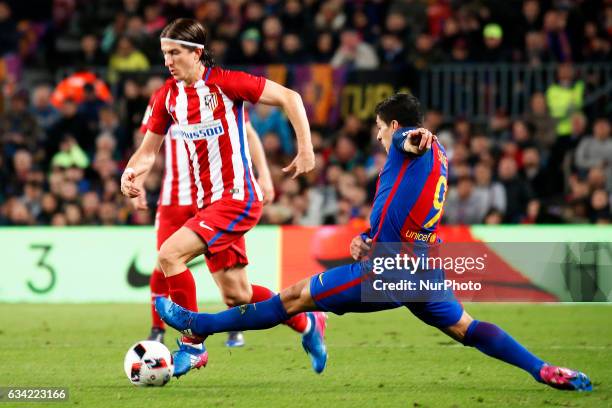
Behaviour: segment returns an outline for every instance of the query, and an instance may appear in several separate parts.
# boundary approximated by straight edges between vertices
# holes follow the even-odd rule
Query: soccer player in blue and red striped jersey
[[[156,298],[156,306],[162,318],[173,328],[203,336],[224,331],[263,329],[275,326],[297,313],[314,310],[331,312],[339,315],[349,312],[371,312],[405,306],[422,321],[439,329],[464,345],[474,347],[484,353],[525,370],[537,381],[559,389],[585,391],[593,389],[585,373],[551,365],[530,352],[503,330],[494,324],[473,319],[449,289],[445,294],[444,301],[402,301],[364,302],[361,284],[372,275],[372,268],[364,267],[368,260],[334,268],[306,279],[286,289],[272,299],[254,304],[245,305],[216,314],[193,313],[163,298]],[[408,94],[395,94],[382,102],[376,107],[378,138],[389,155],[380,174],[370,220],[371,230],[354,238],[351,244],[351,254],[356,261],[370,256],[374,245],[382,246],[393,243],[418,243],[426,248],[439,241],[437,234],[447,188],[448,161],[442,145],[425,129],[416,129],[421,123],[421,114],[418,99]],[[317,372],[322,372],[326,363],[327,354],[323,341],[317,341],[304,344]],[[304,338],[314,337],[323,338],[324,323],[310,317],[310,326]],[[421,144],[417,147],[414,142],[421,135]],[[318,344],[317,348],[309,348],[309,344]]]

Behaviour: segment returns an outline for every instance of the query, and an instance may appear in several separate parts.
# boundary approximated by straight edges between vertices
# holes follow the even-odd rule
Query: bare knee
[[[228,290],[223,292],[222,295],[224,303],[229,307],[233,307],[249,303],[251,299],[252,295],[246,290],[232,289],[234,290]]]
[[[164,243],[161,247],[158,254],[158,263],[165,275],[166,276],[172,276],[177,274],[184,270],[184,263],[181,258],[181,253],[174,246]]]
[[[473,319],[468,313],[464,311],[459,321],[453,325],[441,330],[454,339],[458,341],[463,343],[466,334],[469,326],[472,323]]]
[[[287,314],[291,316],[306,311],[315,310],[315,305],[310,293],[310,279],[306,279],[286,289],[281,292],[281,300],[286,310]]]

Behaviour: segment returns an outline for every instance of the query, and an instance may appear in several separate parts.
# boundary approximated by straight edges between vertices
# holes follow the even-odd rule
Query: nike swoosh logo
[[[199,226],[202,228],[204,228],[214,232],[214,229],[207,225],[202,221],[199,224]]]
[[[137,264],[137,260],[138,256],[136,254],[132,259],[128,268],[126,276],[127,281],[130,286],[136,288],[144,287],[148,287],[151,275],[150,273],[144,273],[138,269]],[[198,266],[204,263],[205,261],[203,257],[199,257],[198,259],[191,262],[188,265],[190,268]]]

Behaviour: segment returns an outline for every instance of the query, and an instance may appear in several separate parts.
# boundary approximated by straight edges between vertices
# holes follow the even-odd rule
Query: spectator
[[[525,215],[527,204],[532,196],[529,186],[526,181],[519,176],[516,163],[512,158],[505,157],[500,160],[498,168],[498,176],[500,181],[504,187],[506,193],[507,203],[506,211],[504,217],[504,222],[514,223],[518,223]]]
[[[261,37],[259,32],[255,27],[247,30],[241,35],[239,47],[236,52],[232,53],[228,56],[228,63],[238,65],[257,65],[265,62],[265,58],[261,49]]]
[[[503,220],[503,214],[499,211],[495,209],[491,209],[486,215],[484,220],[484,224],[489,225],[497,225],[502,224]]]
[[[585,174],[591,167],[603,167],[610,170],[612,163],[612,139],[610,136],[610,121],[606,118],[600,118],[595,121],[593,128],[593,136],[582,138],[577,147],[575,158],[575,163],[578,169]]]
[[[558,66],[557,74],[558,78],[557,82],[549,86],[546,92],[546,98],[549,112],[553,118],[557,121],[556,131],[557,137],[564,137],[571,134],[571,115],[582,108],[584,92],[584,82],[580,80],[574,80],[574,67],[569,63],[565,63]]]
[[[382,61],[381,66],[384,68],[399,69],[403,69],[406,63],[404,56],[405,54],[404,45],[400,37],[395,34],[389,33],[383,35],[381,38],[378,53],[379,60]]]
[[[341,166],[343,170],[350,171],[354,170],[356,166],[363,165],[363,157],[357,148],[356,144],[349,136],[341,134],[336,140],[333,152],[329,159],[330,163]]]
[[[97,37],[93,34],[86,34],[81,38],[80,45],[80,49],[77,60],[81,68],[86,70],[99,67],[105,65],[107,61],[107,59],[99,47],[99,42]]]
[[[283,28],[280,19],[275,16],[268,16],[263,22],[263,26],[262,31],[264,39],[263,42],[263,50],[267,63],[277,63],[282,61],[281,50],[281,40],[283,32]]]
[[[250,112],[250,116],[251,123],[260,136],[272,132],[278,136],[283,154],[288,155],[292,155],[294,151],[293,135],[288,122],[283,112],[278,108],[262,104],[257,104]]]
[[[51,224],[52,217],[57,211],[58,207],[58,203],[57,199],[55,195],[51,193],[45,193],[41,199],[41,210],[36,220],[38,224],[45,225]]]
[[[483,27],[482,36],[483,34],[484,45],[478,54],[478,59],[483,62],[512,62],[512,57],[510,53],[503,43],[503,31],[501,25],[494,23],[490,23]]]
[[[58,111],[52,106],[50,102],[52,90],[50,86],[46,85],[39,85],[34,88],[32,96],[32,105],[30,112],[34,117],[39,126],[46,132],[56,123],[60,116]]]
[[[284,8],[281,15],[282,26],[289,32],[303,34],[306,30],[306,21],[312,17],[309,14],[308,10],[304,10],[304,8],[299,0],[286,0],[284,3]]]
[[[547,38],[547,47],[552,53],[556,61],[567,63],[572,60],[572,52],[570,44],[570,39],[566,31],[567,21],[567,13],[553,9],[546,12],[544,16],[543,29]]]
[[[18,36],[17,25],[12,16],[12,12],[9,4],[5,1],[0,1],[0,57],[17,51],[18,41]]]
[[[98,134],[107,133],[113,136],[120,150],[125,150],[128,143],[128,134],[125,128],[121,124],[117,113],[109,106],[106,106],[101,108],[99,112]],[[143,110],[140,112],[144,112],[144,108]]]
[[[131,39],[123,35],[118,41],[115,53],[111,57],[109,63],[109,74],[108,76],[109,82],[114,83],[118,80],[121,73],[143,71],[149,69],[149,62],[146,56],[140,51],[135,48]]]
[[[0,141],[6,144],[9,149],[14,149],[20,147],[25,147],[33,152],[44,142],[45,134],[39,126],[35,116],[28,110],[28,94],[24,91],[19,91],[12,96],[10,102],[9,111],[0,116]]]
[[[313,60],[317,63],[328,63],[333,57],[336,48],[335,39],[332,33],[328,31],[323,32],[319,33],[316,39],[316,45]]]
[[[435,47],[434,40],[430,34],[426,33],[422,33],[417,36],[415,43],[415,49],[410,55],[409,61],[411,61],[415,69],[424,70],[432,64],[438,63],[444,60],[444,55],[438,47]]]
[[[161,13],[161,7],[157,4],[147,4],[144,9],[144,18],[145,30],[148,35],[155,36],[162,30],[167,23],[166,19]],[[218,2],[208,2],[211,3],[218,3]]]
[[[609,200],[609,193],[602,189],[599,189],[594,191],[591,197],[590,206],[590,215],[589,217],[592,223],[609,223],[611,219],[611,216]]]
[[[496,210],[503,214],[506,209],[506,196],[504,187],[498,182],[492,180],[492,171],[490,167],[483,163],[479,163],[475,166],[474,173],[475,183],[474,192],[474,196],[476,196],[488,212],[492,209]]]
[[[342,31],[340,42],[340,46],[334,55],[331,61],[331,65],[335,67],[346,67],[360,69],[374,69],[378,67],[379,63],[376,53],[372,46],[362,41],[359,34],[355,31],[351,30]]]
[[[446,223],[455,224],[477,224],[482,223],[489,209],[482,196],[474,192],[474,183],[471,177],[465,176],[459,179],[455,188],[450,188],[446,200],[444,215]]]
[[[523,152],[522,160],[523,162],[523,173],[527,181],[534,196],[543,199],[550,196],[550,188],[548,179],[543,167],[541,164],[539,151],[534,147],[528,147]]]
[[[282,36],[282,53],[281,57],[284,62],[290,64],[301,64],[307,62],[306,56],[302,48],[302,42],[300,38],[297,34],[293,33],[288,33]]]
[[[60,144],[60,150],[53,157],[51,161],[51,166],[54,167],[66,168],[74,166],[81,168],[85,168],[90,164],[86,154],[84,152],[79,146],[73,136],[66,134]]]
[[[516,29],[517,37],[520,37],[522,33],[527,33],[531,32],[538,31],[542,28],[542,16],[541,11],[540,4],[538,0],[524,0],[522,7],[522,14],[519,22]]]
[[[324,1],[314,19],[315,26],[319,31],[330,30],[336,32],[340,31],[345,25],[347,18],[343,11],[342,5],[342,1],[338,0],[327,0]]]
[[[525,49],[522,61],[533,67],[538,67],[545,63],[553,62],[554,58],[550,53],[546,46],[546,39],[543,33],[539,31],[530,31],[525,36]]]
[[[108,26],[107,26],[102,35],[100,47],[103,52],[108,55],[112,52],[113,48],[115,48],[119,38],[122,36],[125,31],[127,23],[127,17],[124,12],[117,13],[113,22]]]
[[[555,121],[550,115],[547,109],[546,100],[544,94],[537,92],[531,96],[530,103],[530,108],[524,116],[524,119],[528,125],[533,129],[534,141],[538,148],[544,151],[548,151],[555,141]]]
[[[78,110],[82,117],[85,121],[91,133],[95,133],[97,129],[100,109],[106,105],[106,103],[98,97],[95,91],[94,85],[90,83],[84,85],[84,100],[78,105]]]
[[[49,131],[49,142],[47,145],[48,158],[59,149],[59,145],[66,135],[72,135],[75,139],[78,145],[86,152],[90,152],[93,147],[93,134],[87,125],[85,118],[79,113],[77,104],[71,99],[66,99],[60,109],[60,118]]]

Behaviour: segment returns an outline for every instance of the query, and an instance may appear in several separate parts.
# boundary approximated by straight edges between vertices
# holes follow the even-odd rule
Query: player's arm
[[[399,138],[394,140],[394,142],[399,149],[407,153],[421,155],[431,148],[432,143],[437,140],[437,137],[431,133],[427,128],[418,128],[408,132],[406,135],[400,135]]]
[[[124,195],[133,198],[139,196],[143,190],[136,185],[136,179],[147,174],[152,168],[160,148],[164,140],[164,136],[147,130],[142,143],[135,153],[131,157],[125,170],[121,178],[121,190]]]
[[[294,171],[293,178],[299,175],[310,171],[314,168],[315,162],[315,157],[312,144],[310,129],[305,109],[300,95],[294,91],[270,80],[266,80],[264,88],[258,102],[270,105],[281,107],[284,111],[292,125],[296,134],[297,144],[297,155],[290,165],[283,169],[284,172]]]
[[[146,171],[146,172],[139,176],[135,178],[134,183],[136,188],[140,191],[139,195],[130,199],[131,204],[135,210],[147,210],[148,208],[146,197],[146,191],[144,185],[150,171]]]
[[[269,168],[265,156],[262,144],[256,131],[253,127],[250,121],[246,123],[246,131],[251,157],[254,165],[258,173],[258,183],[262,189],[264,197],[263,205],[273,202],[275,195],[274,188]]]

